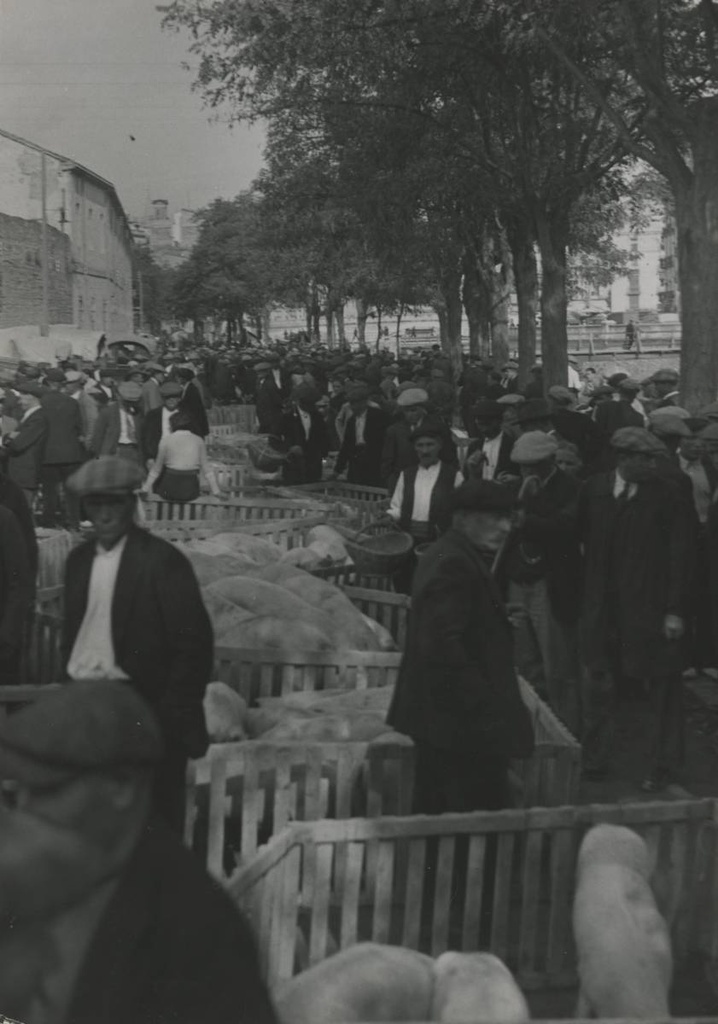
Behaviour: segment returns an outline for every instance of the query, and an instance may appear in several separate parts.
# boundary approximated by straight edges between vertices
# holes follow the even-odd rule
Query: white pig
[[[510,971],[500,959],[489,953],[471,953],[445,952],[435,962],[432,1020],[444,1024],[480,1024],[484,1022],[505,1022],[509,1024],[522,1024],[530,1018],[529,1010],[523,995]]]
[[[672,976],[672,954],[668,928],[657,908],[650,884],[651,865],[647,848],[640,836],[626,827],[602,824],[591,829],[584,838],[579,854],[573,913],[573,926],[578,956],[579,990],[577,1017],[659,1018],[669,1016],[669,992]]]
[[[284,1024],[351,1024],[361,1022],[424,1021],[429,1019],[432,995],[432,959],[420,953],[399,947],[370,943],[360,943],[332,956],[294,978],[284,986],[275,1001],[280,1021]]]

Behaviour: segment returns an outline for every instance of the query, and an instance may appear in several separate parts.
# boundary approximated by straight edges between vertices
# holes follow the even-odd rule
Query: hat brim
[[[47,788],[64,785],[78,778],[82,773],[81,768],[49,764],[7,746],[0,745],[0,779],[4,781],[12,781],[31,788]]]

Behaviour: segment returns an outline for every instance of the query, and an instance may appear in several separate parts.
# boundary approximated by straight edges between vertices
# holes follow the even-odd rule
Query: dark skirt
[[[195,470],[174,470],[165,468],[154,486],[154,492],[164,500],[175,502],[187,502],[193,500],[200,496],[199,472]]]

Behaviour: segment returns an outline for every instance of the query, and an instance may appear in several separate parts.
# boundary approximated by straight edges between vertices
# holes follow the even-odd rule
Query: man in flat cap
[[[594,410],[593,418],[601,439],[601,468],[607,471],[613,468],[615,460],[615,450],[611,445],[611,439],[616,431],[625,427],[637,427],[641,428],[646,426],[646,418],[636,406],[636,399],[642,388],[640,382],[621,374],[621,379],[616,383],[615,390],[618,400],[599,403]]]
[[[411,737],[415,745],[414,813],[470,812],[476,810],[497,810],[510,805],[508,768],[510,759],[530,757],[534,745],[530,717],[520,695],[514,663],[512,626],[490,567],[511,530],[514,497],[510,489],[489,481],[468,481],[453,493],[451,528],[419,558],[412,594],[412,608],[406,647],[387,721],[394,729]]]
[[[100,410],[93,435],[91,445],[92,454],[96,456],[117,456],[131,460],[139,464],[142,462],[141,444],[142,422],[139,412],[142,390],[140,385],[131,381],[123,381],[117,387],[117,399]]]
[[[72,550],[66,566],[62,652],[67,674],[71,679],[120,679],[135,687],[157,714],[167,750],[158,775],[158,805],[175,828],[182,829],[184,777],[187,759],[203,755],[208,742],[202,707],[203,694],[211,676],[213,652],[212,629],[191,564],[176,547],[134,525],[135,493],[141,485],[144,473],[136,461],[108,455],[86,463],[67,483],[82,500],[85,512],[95,528],[95,538]]]
[[[141,444],[142,456],[148,469],[157,457],[160,441],[170,435],[172,431],[172,419],[178,408],[182,395],[182,386],[178,381],[166,380],[160,386],[161,406],[153,409],[143,417],[141,427]]]
[[[290,393],[290,386],[287,376],[281,372],[279,360],[261,359],[254,367],[256,382],[255,398],[258,429],[259,434],[267,434],[274,437],[280,437],[284,407]]]
[[[677,482],[659,473],[658,463],[667,456],[664,444],[644,428],[626,427],[616,432],[611,442],[616,450],[616,470],[594,476],[584,484],[579,500],[579,533],[584,546],[585,565],[580,646],[588,679],[584,705],[584,762],[588,777],[603,778],[610,765],[618,699],[637,681],[648,681],[650,708],[645,731],[651,745],[643,788],[649,793],[664,788],[681,764],[683,755],[682,645],[694,567],[695,541],[692,510]]]
[[[504,431],[503,426],[504,407],[494,400],[483,398],[476,403],[473,410],[473,428],[471,432],[472,439],[467,448],[465,470],[474,479],[497,480],[507,474],[511,475],[513,471],[510,456],[514,441],[509,430]]]
[[[576,524],[576,515],[580,482],[557,468],[558,442],[550,435],[537,431],[523,434],[515,443],[511,456],[520,471],[522,481],[518,495],[519,513],[499,567],[499,578],[505,587],[509,604],[524,611],[516,631],[516,662],[518,670],[547,701],[574,733],[578,730],[580,705],[577,630],[582,564]]]
[[[319,394],[316,388],[305,382],[293,386],[289,410],[282,415],[280,436],[288,454],[288,459],[283,468],[282,477],[284,483],[289,485],[318,482],[322,480],[323,472],[323,460],[329,452],[329,433],[326,422],[316,407]]]
[[[160,1021],[191,1024],[207,1019],[222,1024],[275,1024],[275,1015],[260,976],[256,950],[250,930],[238,910],[197,861],[151,812],[153,776],[162,754],[162,740],[151,710],[131,688],[116,682],[88,681],[62,686],[0,723],[0,776],[11,789],[13,807],[0,810],[0,1007],[28,1024],[50,1021],[155,1024]]]
[[[402,471],[409,467],[418,465],[415,441],[418,429],[428,426],[436,427],[441,433],[440,461],[449,464],[458,465],[456,449],[449,429],[440,417],[429,415],[428,408],[429,396],[425,390],[414,387],[401,390],[396,398],[400,418],[387,429],[382,450],[381,465],[382,479],[389,493],[393,492]]]
[[[575,411],[576,397],[568,388],[560,386],[552,386],[548,391],[548,399],[551,412],[551,420],[555,436],[576,445],[589,475],[597,468],[602,446],[602,440],[599,430],[591,417]]]
[[[42,410],[49,426],[44,446],[41,478],[44,504],[42,525],[49,527],[63,525],[75,530],[79,528],[79,510],[77,502],[65,486],[66,480],[87,457],[87,451],[82,442],[83,432],[82,416],[77,402],[64,393],[65,375],[61,369],[50,367],[45,376],[45,390],[41,399]]]
[[[369,403],[370,394],[368,386],[362,383],[358,383],[351,386],[347,394],[351,412],[347,421],[335,468],[335,476],[341,476],[346,470],[348,482],[382,488],[383,484],[381,473],[381,461],[384,442],[389,423],[387,415],[378,407]]]
[[[679,378],[678,372],[670,368],[661,368],[652,375],[651,382],[656,398],[651,407],[651,411],[670,406],[676,406],[680,405],[678,388]]]
[[[40,402],[44,391],[37,383],[28,382],[18,385],[18,402],[21,413],[16,429],[3,437],[3,450],[7,455],[7,476],[22,489],[31,511],[34,507],[41,477],[43,456],[48,429],[48,422]]]

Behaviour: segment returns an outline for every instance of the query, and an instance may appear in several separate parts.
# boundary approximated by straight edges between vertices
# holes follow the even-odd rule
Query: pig
[[[577,1017],[665,1018],[669,1016],[669,993],[672,977],[672,954],[669,930],[657,907],[650,884],[651,866],[648,850],[642,838],[630,829],[602,823],[592,828],[583,839],[578,857],[576,889],[573,908],[573,927],[578,957],[579,989]]]
[[[208,683],[203,700],[203,705],[207,732],[212,743],[223,743],[246,739],[245,718],[247,711],[246,701],[222,681]]]
[[[434,987],[431,1019],[442,1024],[480,1024],[484,1022],[505,1022],[509,1024],[520,1024],[530,1019],[527,1003],[512,974],[500,959],[489,953],[469,953],[447,952],[438,957],[434,965]]]
[[[289,981],[274,999],[281,1024],[351,1024],[361,1022],[428,1021],[431,1009],[433,979],[432,974],[433,960],[424,954],[402,948],[374,943],[360,943],[332,956]]]

